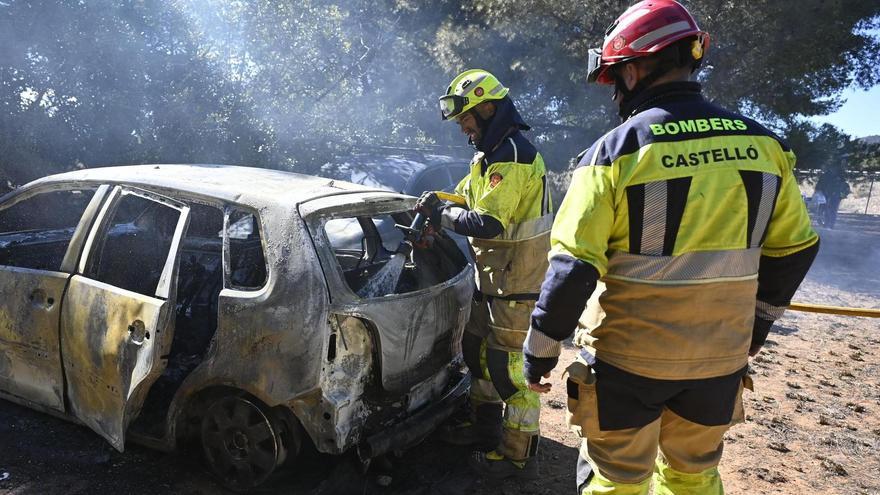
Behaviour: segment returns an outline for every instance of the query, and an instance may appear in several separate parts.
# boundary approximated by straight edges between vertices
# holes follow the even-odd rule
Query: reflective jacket
[[[456,193],[465,197],[470,211],[482,216],[489,216],[498,221],[504,230],[493,238],[482,238],[478,232],[469,232],[474,250],[479,291],[485,295],[503,299],[535,301],[546,270],[550,228],[552,224],[552,206],[542,157],[520,131],[528,129],[508,98],[496,103],[497,109],[471,163],[470,172],[456,187]]]
[[[598,140],[582,156],[551,232],[551,265],[531,323],[537,334],[528,338],[536,356],[541,356],[545,337],[558,341],[570,335],[598,278],[608,287],[599,299],[606,316],[599,326],[578,337],[600,360],[632,373],[656,379],[692,379],[728,375],[746,366],[751,342],[762,343],[770,324],[781,315],[807,271],[818,248],[818,236],[813,230],[792,169],[796,158],[788,146],[757,122],[704,101],[698,83],[678,82],[651,88],[641,95],[633,117]]]

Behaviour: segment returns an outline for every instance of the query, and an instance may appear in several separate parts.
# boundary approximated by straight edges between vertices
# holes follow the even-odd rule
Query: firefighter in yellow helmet
[[[530,129],[517,111],[506,87],[486,70],[468,70],[457,76],[440,99],[442,119],[455,121],[476,149],[469,173],[457,186],[456,193],[466,197],[467,207],[442,204],[434,194],[427,192],[418,201],[417,208],[443,227],[469,237],[474,252],[477,286],[470,319],[462,339],[463,355],[473,377],[470,394],[471,414],[466,421],[445,427],[444,436],[449,442],[477,448],[470,459],[471,466],[482,475],[498,479],[512,477],[533,478],[537,476],[537,450],[539,437],[540,396],[529,389],[522,374],[523,358],[521,351],[540,284],[547,267],[552,209],[542,156],[521,132]]]
[[[723,490],[717,467],[723,450],[722,437],[732,423],[742,420],[742,389],[752,383],[746,373],[749,356],[758,353],[774,320],[781,316],[817,254],[819,240],[812,228],[792,170],[796,159],[786,144],[754,120],[705,101],[699,83],[688,81],[708,48],[708,38],[684,7],[671,0],[647,0],[633,5],[608,29],[602,50],[591,51],[589,80],[612,85],[623,123],[603,136],[583,154],[552,228],[550,263],[524,346],[525,376],[533,390],[546,393],[551,384],[541,382],[557,364],[561,344],[579,325],[584,306],[600,280],[607,287],[599,300],[606,316],[600,323],[576,330],[574,342],[583,349],[565,373],[570,427],[583,438],[577,468],[578,491],[582,494],[648,494],[653,479],[653,494],[722,495]]]

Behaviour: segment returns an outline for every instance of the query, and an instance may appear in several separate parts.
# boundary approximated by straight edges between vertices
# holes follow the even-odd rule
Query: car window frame
[[[230,290],[253,293],[263,291],[267,286],[272,276],[268,253],[265,224],[262,216],[257,209],[244,205],[230,203],[223,205],[222,255],[223,275],[223,287]],[[254,216],[260,235],[260,242],[265,268],[265,278],[262,284],[258,287],[244,287],[233,284],[231,279],[232,269],[231,250],[229,232],[231,214],[235,211],[239,211],[251,214]]]
[[[374,191],[378,196],[366,198],[356,196],[349,202],[321,207],[308,211],[303,217],[317,254],[329,291],[329,296],[332,304],[350,304],[361,305],[379,303],[393,299],[415,297],[433,289],[429,288],[411,292],[390,294],[368,298],[358,296],[346,281],[342,267],[336,259],[332,246],[324,228],[327,221],[336,218],[374,217],[399,213],[411,210],[416,198],[389,191]],[[373,221],[369,221],[369,226],[378,236],[378,229]],[[320,201],[323,197],[313,201]]]
[[[107,235],[107,223],[112,217],[121,199],[127,195],[138,196],[164,205],[179,211],[183,215],[188,215],[189,206],[183,201],[138,187],[125,184],[116,184],[108,194],[90,229],[83,248],[76,273],[91,280],[96,280],[87,274],[89,266],[98,247],[97,243],[99,234]],[[152,297],[168,300],[170,296],[171,287],[174,282],[175,266],[180,253],[168,251],[166,257],[161,276]],[[177,221],[171,242],[172,250],[179,249],[186,227],[186,222]]]
[[[81,215],[66,249],[65,254],[58,270],[37,270],[61,273],[74,273],[81,257],[86,237],[92,226],[95,218],[100,207],[104,202],[111,188],[108,184],[73,182],[58,182],[23,188],[12,192],[0,198],[0,211],[10,208],[22,202],[41,194],[61,191],[91,189],[95,192]]]

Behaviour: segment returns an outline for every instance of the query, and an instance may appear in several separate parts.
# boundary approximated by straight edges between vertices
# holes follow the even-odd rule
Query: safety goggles
[[[451,94],[453,95],[446,95],[439,98],[439,103],[442,119],[447,120],[456,116],[461,113],[463,108],[468,104],[469,100],[467,97]]]
[[[596,83],[602,71],[602,48],[593,48],[588,51],[588,74],[587,79],[589,83]]]

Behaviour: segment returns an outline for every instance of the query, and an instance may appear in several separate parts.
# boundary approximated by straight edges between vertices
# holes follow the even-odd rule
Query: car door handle
[[[128,327],[129,337],[132,343],[136,345],[142,345],[144,341],[150,338],[150,332],[145,328],[145,324],[140,320],[134,320]]]
[[[46,309],[51,309],[55,302],[55,299],[49,295],[41,288],[36,288],[28,295],[28,299],[32,306],[39,308]]]

